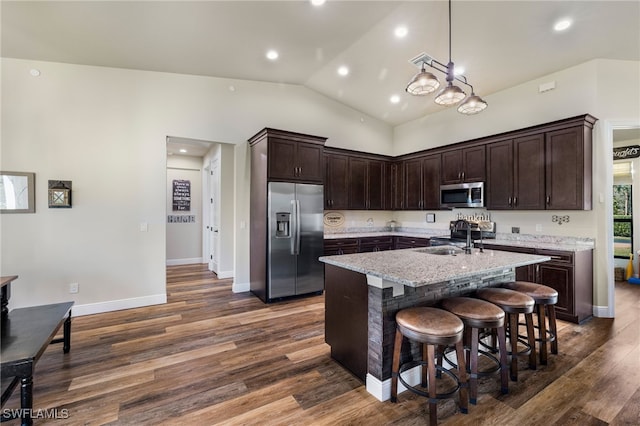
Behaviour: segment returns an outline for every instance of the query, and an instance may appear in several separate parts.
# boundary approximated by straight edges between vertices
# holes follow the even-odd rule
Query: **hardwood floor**
[[[49,347],[36,367],[33,408],[67,410],[68,419],[38,419],[35,424],[94,425],[218,424],[317,425],[423,425],[428,423],[425,399],[406,392],[400,395],[398,403],[380,402],[366,392],[363,384],[330,358],[323,334],[324,307],[323,295],[267,305],[248,293],[232,294],[230,280],[219,280],[202,265],[167,267],[168,304],[73,318],[71,352],[65,356],[58,345]],[[640,425],[640,287],[623,282],[616,285],[616,320],[595,318],[581,325],[559,322],[559,355],[550,355],[549,364],[534,371],[528,370],[523,357],[518,383],[511,382],[509,395],[500,395],[497,377],[482,378],[478,403],[467,415],[459,414],[453,401],[440,402],[438,416],[442,425]],[[18,389],[4,408],[19,407]]]

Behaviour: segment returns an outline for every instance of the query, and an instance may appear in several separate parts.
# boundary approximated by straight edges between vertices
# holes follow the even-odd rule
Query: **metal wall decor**
[[[552,222],[557,223],[559,224],[557,225],[561,225],[564,223],[568,223],[570,220],[570,216],[568,215],[558,216],[560,215],[553,215],[552,218]]]
[[[49,208],[72,208],[72,181],[52,180],[48,180],[48,204]]]

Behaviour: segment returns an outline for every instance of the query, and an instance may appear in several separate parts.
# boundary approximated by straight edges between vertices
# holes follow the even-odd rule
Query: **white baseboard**
[[[115,300],[103,302],[79,305],[74,305],[72,309],[72,317],[108,312],[154,305],[167,303],[167,298],[166,294],[159,294],[147,296],[127,299]]]
[[[204,263],[202,257],[198,257],[200,258],[191,258],[171,259],[167,259],[166,261],[166,265],[169,266],[181,265],[194,264]]]
[[[234,276],[233,271],[221,271],[216,274],[219,279],[222,279],[231,278]]]
[[[249,282],[243,283],[234,282],[232,285],[232,289],[233,293],[237,293],[248,292],[250,291],[250,284]]]
[[[366,380],[366,390],[380,401],[385,401],[390,399],[391,393],[391,379],[381,381],[375,377],[367,373]],[[404,372],[403,373],[402,377],[409,385],[414,386],[420,383],[421,379],[421,366],[416,366]],[[398,395],[408,389],[398,380]]]
[[[614,316],[612,312],[610,311],[609,306],[595,306],[594,304],[593,309],[593,315],[594,317],[607,318],[613,318]]]

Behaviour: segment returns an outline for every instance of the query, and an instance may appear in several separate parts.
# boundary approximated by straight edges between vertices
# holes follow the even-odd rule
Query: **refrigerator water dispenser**
[[[291,230],[290,224],[291,218],[291,213],[287,212],[276,212],[276,233],[275,238],[291,238],[290,230]]]

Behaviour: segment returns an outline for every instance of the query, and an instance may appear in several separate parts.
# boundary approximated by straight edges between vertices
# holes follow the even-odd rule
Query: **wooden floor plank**
[[[428,425],[428,410],[425,398],[406,392],[400,395],[398,403],[380,402],[366,391],[363,383],[330,358],[330,350],[324,341],[324,295],[265,304],[249,293],[232,293],[232,279],[220,280],[203,265],[167,266],[167,304],[73,318],[72,347],[70,354],[63,354],[58,344],[48,347],[37,365],[34,380],[34,408],[68,410],[68,419],[39,419],[37,424],[70,425],[207,425],[211,424],[310,425]],[[525,357],[521,357],[518,382],[510,382],[510,394],[501,395],[498,377],[481,377],[478,405],[470,405],[469,414],[461,415],[454,401],[442,401],[437,405],[440,425],[639,425],[640,421],[640,286],[616,283],[616,319],[593,318],[580,325],[560,321],[558,333],[560,354],[549,356],[549,364],[529,371]],[[19,392],[15,392],[4,407],[19,407]]]

